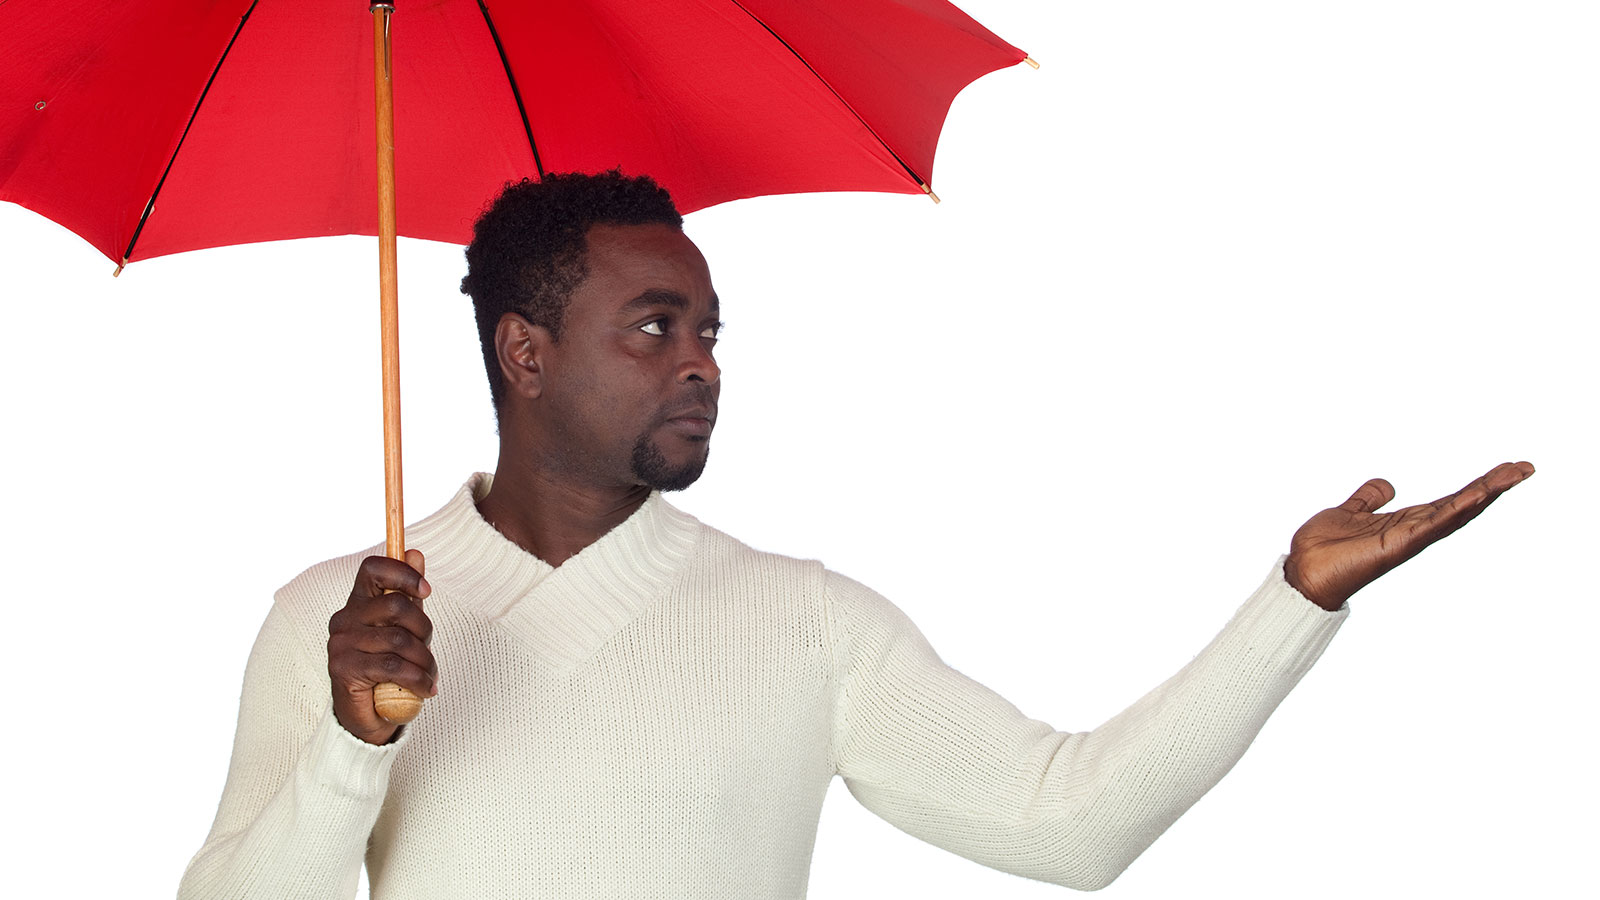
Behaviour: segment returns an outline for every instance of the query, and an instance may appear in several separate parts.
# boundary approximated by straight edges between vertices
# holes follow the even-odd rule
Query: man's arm
[[[275,605],[264,623],[247,665],[235,743],[226,785],[210,835],[188,866],[179,889],[179,900],[229,898],[349,898],[355,895],[367,841],[386,794],[389,771],[404,738],[386,746],[370,745],[345,731],[331,709],[329,677],[309,660],[284,610]]]
[[[1276,564],[1271,574],[1212,643],[1180,672],[1092,732],[1066,733],[1026,716],[998,694],[945,665],[907,617],[887,600],[853,581],[830,573],[829,594],[840,694],[836,718],[835,764],[851,793],[866,807],[907,833],[993,868],[1082,890],[1103,888],[1232,767],[1276,706],[1318,657],[1347,614],[1317,609],[1285,583]]]
[[[1234,765],[1277,705],[1318,657],[1345,616],[1344,602],[1353,592],[1468,522],[1503,492],[1533,473],[1531,464],[1506,462],[1457,492],[1437,501],[1387,514],[1373,513],[1394,495],[1387,481],[1370,480],[1342,505],[1321,512],[1295,533],[1290,551],[1212,643],[1172,678],[1091,733],[1068,734],[1026,717],[999,695],[944,665],[909,619],[888,601],[858,584],[830,573],[828,596],[838,693],[834,755],[836,769],[862,804],[903,830],[975,861],[1022,876],[1082,889],[1103,888]]]
[[[327,653],[319,654],[285,607],[285,598],[325,597],[349,583],[348,567],[331,564],[314,567],[281,592],[260,632],[247,667],[229,776],[210,836],[187,869],[179,890],[179,898],[299,898],[325,900],[354,897],[369,837],[383,805],[391,768],[408,731],[377,716],[373,707],[373,688],[391,680],[424,697],[435,693],[436,667],[427,643],[432,628],[419,603],[431,591],[422,576],[423,555],[411,549],[405,562],[370,556],[360,563],[346,604],[328,620]]]

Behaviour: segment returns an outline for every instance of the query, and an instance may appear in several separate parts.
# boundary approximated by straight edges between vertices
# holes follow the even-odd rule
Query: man
[[[836,773],[865,806],[910,833],[992,867],[1068,886],[1103,887],[1226,772],[1345,619],[1348,596],[1474,516],[1533,467],[1507,463],[1436,503],[1378,515],[1393,491],[1377,478],[1299,529],[1286,556],[1211,644],[1167,682],[1091,733],[1058,733],[942,663],[904,613],[865,587],[813,563],[756,551],[676,510],[659,493],[689,486],[703,470],[717,417],[719,305],[707,266],[665,193],[647,179],[566,175],[509,187],[478,223],[463,288],[473,295],[502,442],[495,475],[473,477],[448,506],[409,528],[407,563],[359,554],[315,565],[280,591],[250,658],[230,775],[211,835],[185,874],[182,896],[349,897],[365,861],[375,898],[516,896],[802,898],[823,797]],[[384,681],[431,698],[417,722],[402,727],[375,714],[372,693]]]

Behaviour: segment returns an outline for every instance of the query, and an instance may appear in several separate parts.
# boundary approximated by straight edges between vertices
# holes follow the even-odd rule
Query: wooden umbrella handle
[[[417,717],[422,707],[422,699],[407,689],[390,681],[377,685],[374,689],[374,708],[379,715],[386,720],[398,724],[408,723]]]
[[[399,384],[397,273],[392,85],[390,80],[389,15],[394,11],[393,3],[377,2],[369,7],[374,16],[377,168],[378,177],[381,329],[382,351],[384,458],[386,505],[386,554],[391,558],[403,561],[405,553],[403,518]],[[392,682],[379,683],[374,690],[374,710],[385,720],[400,724],[411,722],[420,712],[423,700],[412,692]]]

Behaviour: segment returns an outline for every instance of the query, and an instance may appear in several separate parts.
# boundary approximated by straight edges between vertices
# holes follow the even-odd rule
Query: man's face
[[[565,314],[561,340],[549,348],[542,392],[567,465],[604,485],[643,485],[662,490],[679,490],[693,483],[704,469],[720,391],[720,371],[711,356],[719,327],[719,305],[704,258],[683,232],[666,225],[618,226],[596,225],[587,233],[587,277],[574,291]]]

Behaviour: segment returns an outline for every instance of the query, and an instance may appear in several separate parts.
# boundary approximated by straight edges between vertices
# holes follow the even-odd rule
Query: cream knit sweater
[[[652,496],[625,522],[555,570],[498,534],[475,510],[490,477],[478,474],[444,508],[408,530],[408,543],[426,553],[440,692],[390,746],[371,746],[346,733],[331,713],[326,621],[345,601],[364,552],[315,565],[278,592],[248,662],[230,771],[212,832],[184,875],[180,898],[349,898],[365,860],[374,898],[646,898],[756,900],[804,897],[820,811],[830,780],[840,774],[857,801],[908,833],[990,867],[1090,890],[1108,883],[1235,763],[1276,705],[1314,662],[1346,615],[1317,609],[1285,584],[1279,564],[1215,640],[1171,679],[1091,733],[1059,733],[943,663],[908,618],[883,597],[819,564],[756,551]]]

